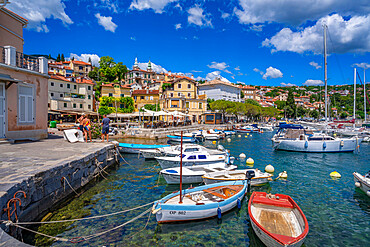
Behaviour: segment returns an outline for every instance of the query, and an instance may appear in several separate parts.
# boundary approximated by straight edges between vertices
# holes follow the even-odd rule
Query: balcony
[[[0,63],[3,64],[13,67],[45,74],[49,73],[48,72],[48,63],[47,58],[43,57],[37,57],[26,55],[20,52],[17,52],[15,48],[11,46],[6,46],[4,47],[0,46]]]

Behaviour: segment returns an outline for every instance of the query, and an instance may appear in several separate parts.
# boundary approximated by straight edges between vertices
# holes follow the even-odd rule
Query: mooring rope
[[[155,202],[152,202],[139,206],[129,209],[108,214],[94,216],[83,218],[72,219],[53,221],[35,222],[17,222],[17,224],[22,225],[42,224],[57,223],[70,222],[88,220],[106,217],[120,214],[138,209],[139,209],[154,203]],[[0,221],[2,223],[6,223],[9,221]]]
[[[61,177],[63,178],[66,183],[67,181],[67,183],[71,189],[72,189],[74,193],[76,193],[77,196],[81,195],[78,193],[77,192],[70,184],[68,181],[66,177]]]
[[[120,157],[126,164],[130,165],[123,157],[119,151],[117,146],[116,150]]]

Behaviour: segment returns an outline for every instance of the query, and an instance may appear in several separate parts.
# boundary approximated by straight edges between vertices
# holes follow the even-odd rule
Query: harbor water
[[[206,141],[205,146],[216,147],[219,143],[231,151],[231,155],[238,157],[241,152],[254,159],[254,167],[263,170],[268,163],[275,167],[274,178],[282,171],[287,171],[289,177],[285,180],[279,179],[261,187],[252,187],[252,191],[263,191],[271,193],[280,193],[290,195],[299,205],[307,217],[310,229],[304,246],[370,246],[370,199],[360,190],[355,187],[352,173],[356,171],[363,174],[370,170],[370,145],[362,142],[359,153],[302,153],[274,151],[271,143],[272,131],[261,134],[255,133],[246,137],[245,135],[231,137],[231,142],[220,141],[215,144]],[[244,198],[241,209],[235,209],[223,215],[221,221],[215,218],[195,222],[171,224],[157,224],[154,216],[149,214],[123,227],[105,234],[77,244],[50,241],[47,237],[28,235],[28,243],[37,245],[70,246],[242,246],[264,246],[253,231],[248,217],[247,208],[248,199]],[[106,214],[132,208],[152,202],[179,189],[179,185],[167,185],[164,179],[158,175],[160,168],[155,160],[147,160],[137,155],[123,155],[129,164],[122,163],[117,169],[112,171],[82,194],[50,214],[46,220],[69,219]],[[70,238],[94,234],[111,229],[130,220],[150,207],[150,206],[110,217],[84,221],[41,225],[34,229],[49,235]],[[332,179],[329,175],[334,170],[343,176],[339,179]],[[245,160],[234,161],[241,168],[247,168]]]

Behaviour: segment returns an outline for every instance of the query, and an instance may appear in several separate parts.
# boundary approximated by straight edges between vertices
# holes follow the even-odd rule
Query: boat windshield
[[[206,155],[198,155],[198,159],[206,159]]]
[[[185,152],[198,152],[199,150],[199,148],[188,148],[183,151]]]

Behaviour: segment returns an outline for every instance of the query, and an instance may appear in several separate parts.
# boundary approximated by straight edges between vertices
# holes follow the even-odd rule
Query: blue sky
[[[95,61],[104,56],[112,56],[116,62],[120,61],[131,68],[136,56],[142,64],[150,60],[155,64],[173,72],[192,73],[195,78],[212,79],[218,76],[235,83],[240,82],[250,85],[314,85],[323,80],[323,22],[328,26],[328,74],[328,84],[353,84],[353,66],[370,67],[370,2],[366,0],[244,0],[219,1],[215,0],[202,1],[162,0],[64,0],[17,0],[7,5],[8,8],[28,19],[30,23],[24,32],[25,43],[24,52],[28,54],[50,54],[54,57],[63,52],[66,57],[73,56],[87,61],[89,56]],[[359,74],[363,75],[362,67]]]

